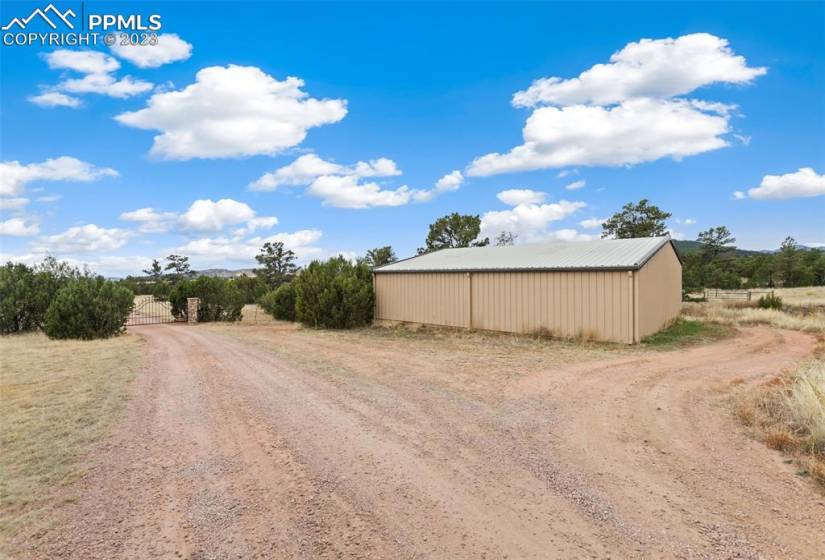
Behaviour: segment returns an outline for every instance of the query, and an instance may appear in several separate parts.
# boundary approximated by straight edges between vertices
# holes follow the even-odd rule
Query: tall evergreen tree
[[[672,215],[651,204],[645,198],[636,203],[628,203],[623,206],[622,210],[616,213],[603,223],[602,238],[615,238],[619,239],[662,236],[667,233],[665,221]]]

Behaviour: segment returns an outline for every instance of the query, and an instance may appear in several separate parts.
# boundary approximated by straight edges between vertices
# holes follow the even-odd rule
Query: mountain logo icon
[[[50,19],[49,14],[55,19],[60,21],[70,29],[74,29],[74,24],[68,19],[76,17],[76,13],[72,10],[68,8],[64,13],[57,9],[51,2],[45,9],[36,8],[27,18],[20,18],[16,17],[11,19],[6,25],[2,26],[2,31],[7,31],[16,26],[18,29],[23,30],[33,20],[38,17],[41,19],[53,29],[57,29],[57,26],[52,19]]]

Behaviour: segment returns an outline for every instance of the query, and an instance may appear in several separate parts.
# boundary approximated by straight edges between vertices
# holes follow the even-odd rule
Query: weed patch
[[[752,428],[756,436],[768,446],[788,454],[799,464],[799,469],[825,487],[825,360],[815,359],[805,363],[795,370],[772,379],[739,395],[735,409],[736,415],[742,423]]]
[[[677,318],[670,326],[642,340],[643,344],[651,347],[668,348],[675,348],[709,342],[732,336],[734,330],[729,326],[723,324],[683,318]]]

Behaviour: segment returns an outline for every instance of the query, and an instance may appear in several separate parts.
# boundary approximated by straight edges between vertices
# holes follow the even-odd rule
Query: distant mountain
[[[212,269],[207,269],[193,272],[194,276],[204,276],[222,278],[236,278],[245,275],[251,277],[256,277],[255,270],[251,268],[234,270],[219,268],[214,268]]]

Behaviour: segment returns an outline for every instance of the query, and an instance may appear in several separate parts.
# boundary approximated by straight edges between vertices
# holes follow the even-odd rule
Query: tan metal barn
[[[377,320],[428,324],[522,333],[546,332],[565,337],[585,337],[597,340],[634,343],[664,327],[679,315],[681,304],[681,264],[669,237],[609,239],[580,242],[558,242],[497,247],[446,249],[396,262],[374,270]]]

